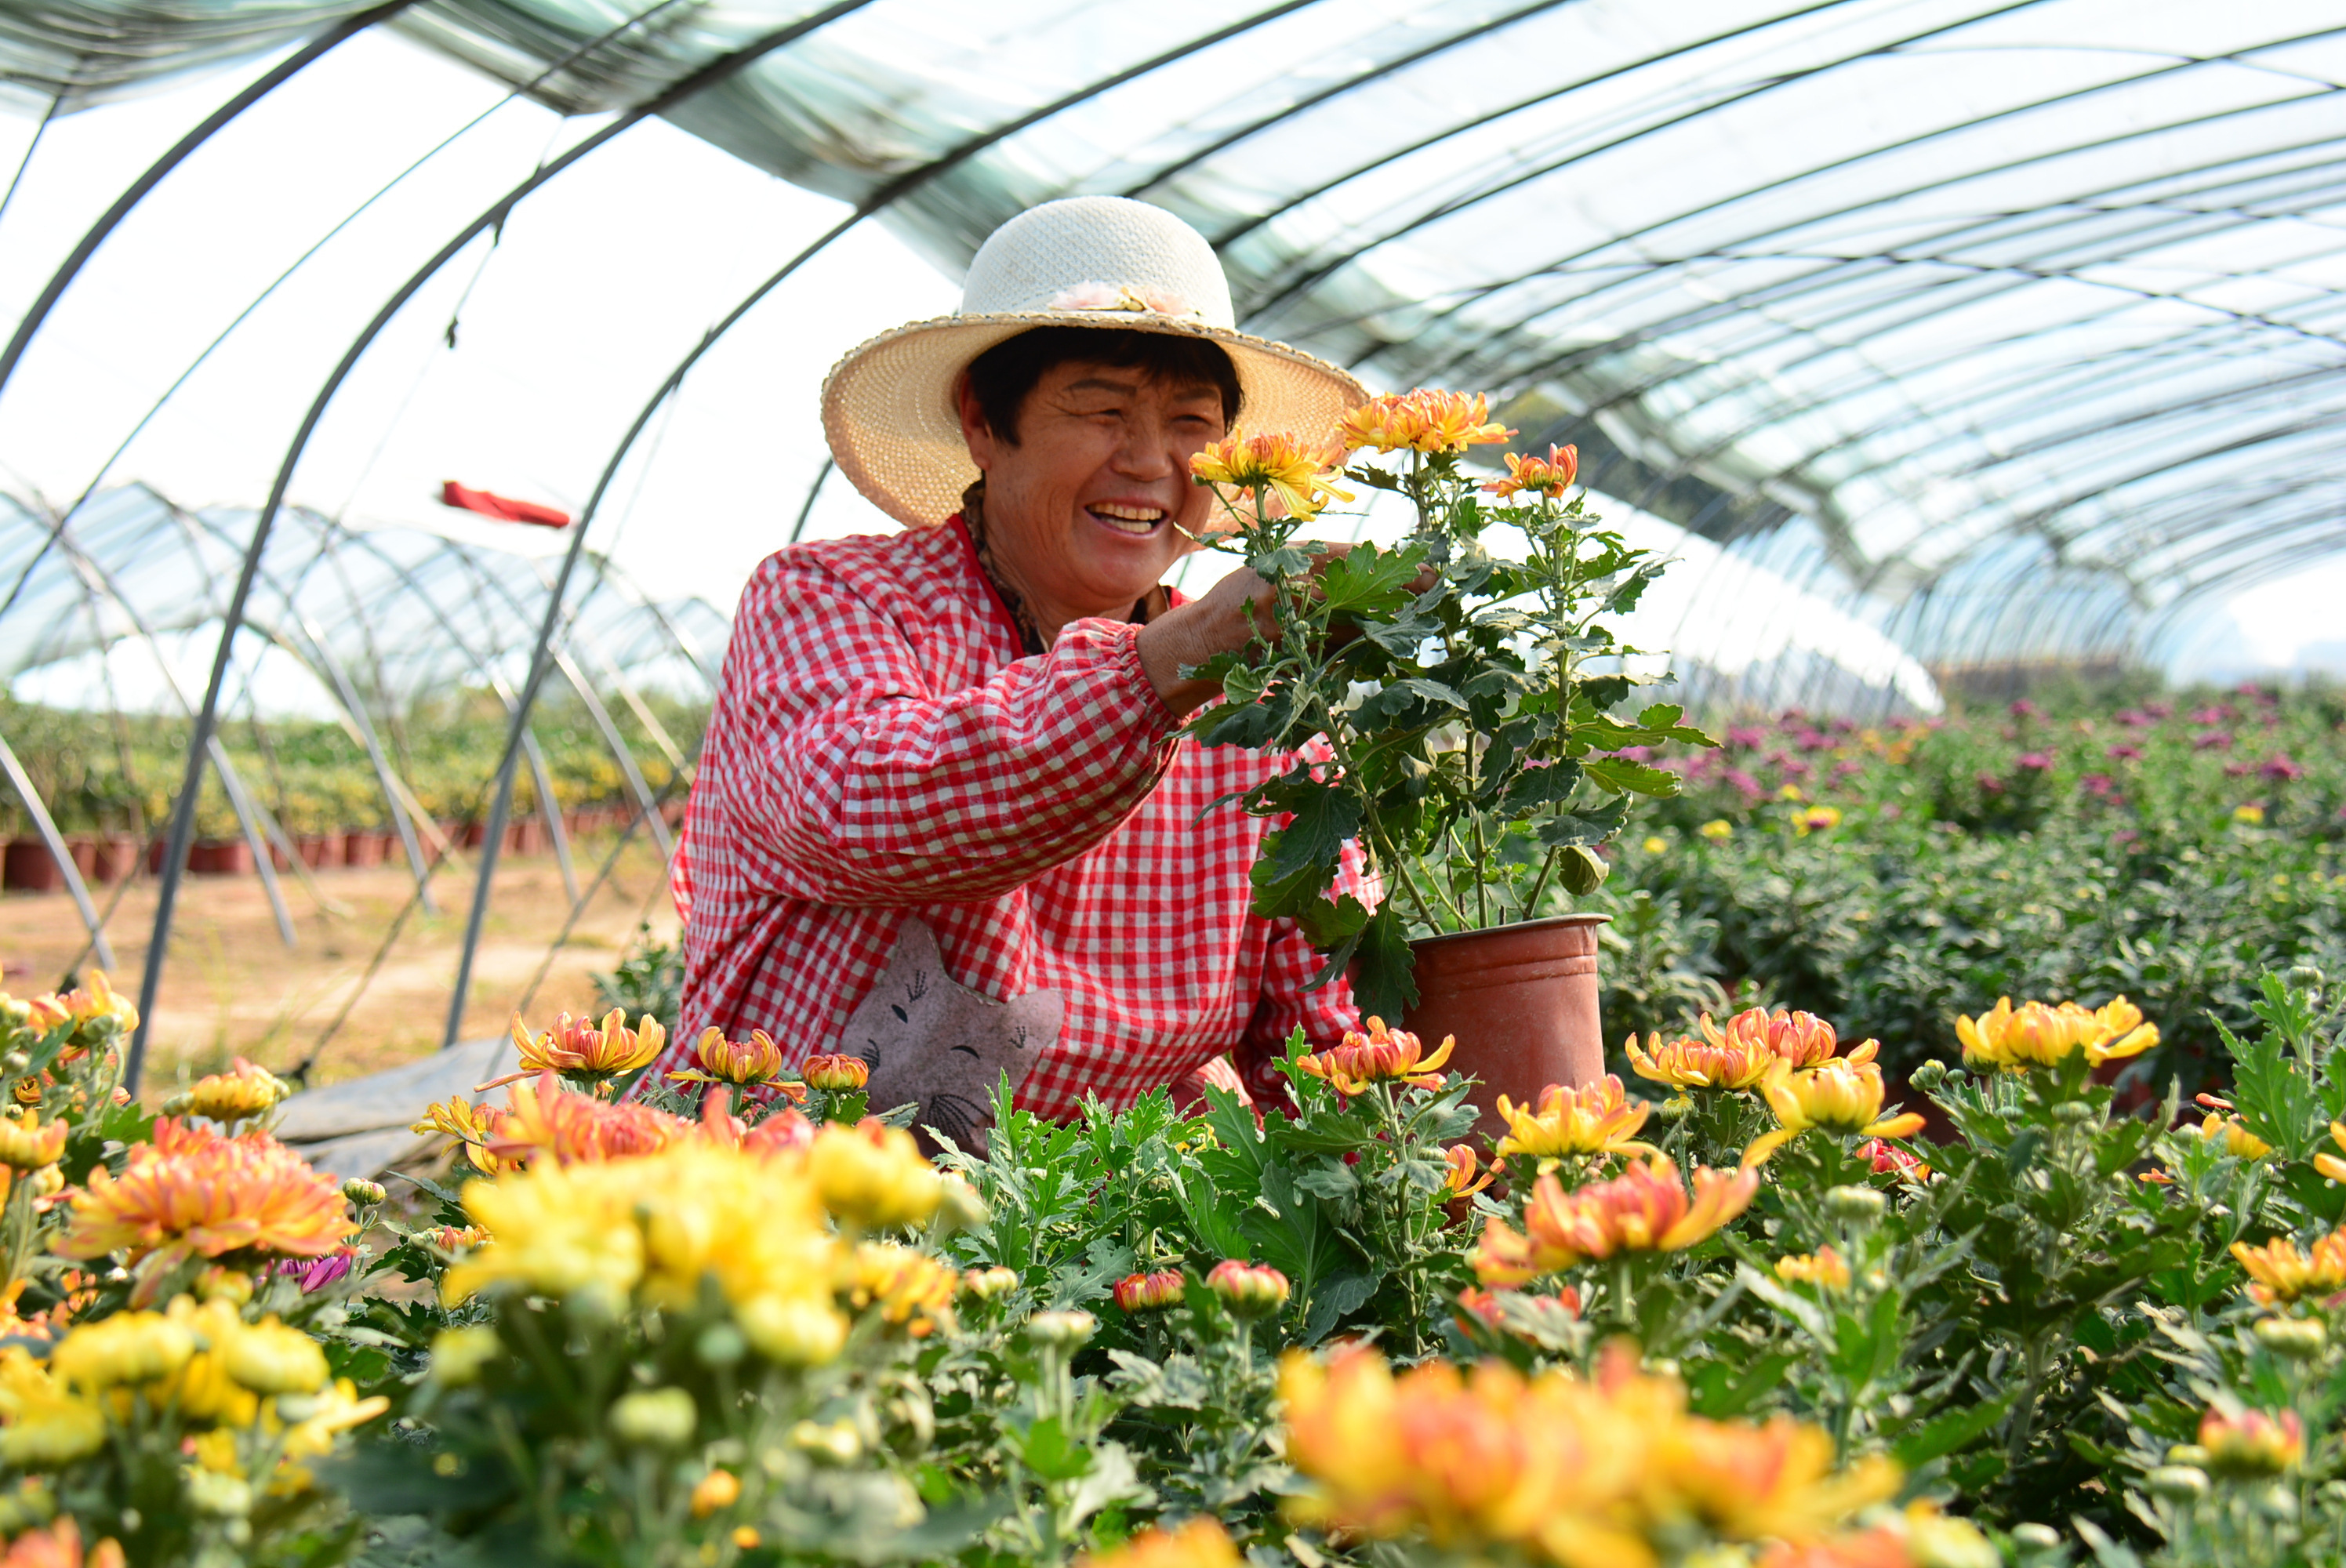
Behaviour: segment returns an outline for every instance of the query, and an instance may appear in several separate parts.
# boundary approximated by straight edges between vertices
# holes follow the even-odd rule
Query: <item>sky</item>
[[[184,504],[254,504],[265,496],[305,412],[354,335],[398,283],[508,187],[606,122],[560,118],[454,63],[378,29],[346,44],[244,115],[150,195],[69,290],[0,400],[0,485],[63,507],[92,484],[143,480]],[[524,549],[558,549],[560,535],[470,520],[435,502],[445,479],[578,511],[623,433],[702,335],[798,249],[843,215],[841,205],[771,178],[659,121],[646,121],[596,151],[454,256],[393,319],[331,402],[291,477],[291,498],[359,524],[401,523]],[[788,537],[823,456],[815,398],[825,368],[872,333],[955,307],[959,287],[882,228],[861,225],[748,312],[651,417],[615,475],[592,536],[658,597],[699,595],[728,611],[752,566]],[[24,166],[0,217],[0,319],[14,322],[90,221],[163,148],[267,62],[53,122],[31,151],[36,121],[0,111],[0,185]],[[2333,606],[2346,596],[2346,559],[2243,592],[2178,655],[2177,675],[2232,678],[2309,658],[2346,671]],[[834,479],[807,521],[810,536],[893,526]],[[391,183],[451,134],[456,142]]]

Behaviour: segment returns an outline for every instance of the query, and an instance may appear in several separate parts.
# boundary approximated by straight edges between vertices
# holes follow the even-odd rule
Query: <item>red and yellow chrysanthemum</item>
[[[1554,498],[1561,498],[1577,479],[1577,447],[1551,445],[1546,458],[1523,456],[1512,452],[1504,454],[1509,472],[1505,477],[1486,483],[1483,488],[1502,501],[1525,490]]]
[[[1515,1105],[1504,1094],[1495,1101],[1495,1111],[1511,1129],[1495,1145],[1494,1156],[1525,1156],[1545,1159],[1574,1156],[1606,1156],[1627,1152],[1653,1153],[1651,1146],[1634,1139],[1650,1115],[1650,1105],[1627,1100],[1624,1084],[1617,1075],[1608,1074],[1596,1083],[1570,1089],[1551,1084],[1542,1090],[1536,1107]]]
[[[1447,1035],[1431,1056],[1423,1055],[1422,1042],[1414,1033],[1388,1028],[1382,1019],[1372,1016],[1366,1020],[1368,1033],[1346,1032],[1340,1044],[1324,1052],[1300,1057],[1295,1064],[1298,1071],[1328,1083],[1341,1094],[1356,1096],[1372,1084],[1391,1082],[1438,1089],[1444,1081],[1438,1069],[1449,1061],[1455,1041]]]
[[[1494,1217],[1488,1220],[1474,1265],[1484,1285],[1519,1285],[1541,1275],[1627,1251],[1677,1251],[1699,1244],[1743,1212],[1758,1190],[1759,1174],[1749,1168],[1730,1173],[1697,1167],[1690,1190],[1668,1157],[1658,1155],[1609,1180],[1591,1183],[1566,1194],[1552,1174],[1540,1176],[1525,1210],[1523,1235]]]
[[[170,1118],[157,1121],[153,1143],[133,1145],[118,1178],[100,1165],[73,1204],[71,1224],[55,1249],[64,1257],[90,1258],[126,1249],[137,1259],[160,1252],[169,1260],[246,1251],[314,1257],[332,1252],[344,1241],[352,1224],[338,1182],[265,1133],[229,1137]]]
[[[510,1034],[519,1054],[519,1069],[476,1086],[482,1092],[547,1071],[599,1083],[644,1067],[657,1057],[667,1042],[663,1026],[649,1014],[642,1015],[635,1028],[627,1027],[624,1013],[613,1008],[598,1024],[590,1018],[560,1013],[553,1029],[532,1035],[516,1015]]]
[[[2250,1278],[2249,1295],[2265,1307],[2291,1302],[2308,1297],[2325,1298],[2346,1291],[2346,1226],[2314,1240],[2309,1252],[2300,1252],[2291,1237],[2278,1237],[2259,1247],[2237,1241],[2229,1249]]]
[[[715,1083],[739,1086],[762,1084],[775,1078],[785,1066],[783,1048],[762,1030],[752,1030],[748,1040],[729,1040],[721,1029],[711,1027],[705,1029],[696,1044],[695,1054],[699,1066],[668,1073],[669,1081]]]
[[[1632,1034],[1625,1047],[1638,1075],[1682,1088],[1748,1090],[1758,1086],[1781,1061],[1798,1070],[1834,1059],[1853,1063],[1872,1062],[1879,1049],[1879,1042],[1868,1039],[1841,1056],[1836,1031],[1828,1021],[1804,1012],[1751,1008],[1730,1017],[1722,1029],[1705,1013],[1698,1020],[1701,1039],[1684,1037],[1664,1044],[1652,1034],[1642,1050]]]

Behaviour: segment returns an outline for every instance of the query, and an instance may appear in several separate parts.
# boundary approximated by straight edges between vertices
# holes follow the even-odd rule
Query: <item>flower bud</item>
[[[1827,1215],[1835,1219],[1849,1223],[1866,1223],[1879,1220],[1886,1207],[1886,1199],[1882,1194],[1870,1187],[1841,1185],[1831,1189],[1824,1195],[1823,1204]]]
[[[253,1492],[247,1481],[235,1476],[198,1467],[186,1471],[186,1494],[189,1504],[197,1512],[220,1518],[241,1519],[252,1510]]]
[[[1137,1273],[1117,1281],[1112,1288],[1113,1298],[1119,1308],[1128,1314],[1160,1310],[1182,1300],[1184,1278],[1178,1269],[1148,1273]]]
[[[609,1414],[610,1430],[622,1441],[649,1447],[680,1448],[690,1441],[698,1427],[698,1410],[689,1393],[679,1388],[632,1391],[615,1401]]]
[[[1254,1266],[1239,1259],[1224,1259],[1209,1273],[1206,1283],[1235,1318],[1250,1319],[1275,1313],[1285,1304],[1290,1294],[1289,1281],[1280,1270],[1267,1266]]]
[[[29,1055],[21,1050],[12,1050],[0,1059],[0,1069],[11,1075],[21,1075],[26,1073],[31,1064]],[[21,1024],[22,1019],[14,1021]]]
[[[331,1374],[320,1344],[304,1331],[288,1327],[272,1317],[229,1336],[227,1345],[213,1345],[232,1381],[259,1394],[311,1393],[324,1386]]]
[[[2098,1118],[2100,1114],[2096,1107],[2086,1102],[2078,1100],[2061,1101],[2051,1107],[2051,1116],[2058,1124],[2073,1127]]]
[[[801,1075],[809,1088],[828,1092],[851,1092],[863,1089],[868,1083],[869,1066],[862,1058],[843,1054],[810,1055],[802,1065]]]
[[[1091,1313],[1078,1310],[1037,1312],[1027,1323],[1029,1339],[1040,1345],[1070,1348],[1081,1345],[1089,1339],[1096,1329],[1097,1320]]]
[[[362,1207],[378,1206],[385,1202],[388,1195],[385,1188],[380,1184],[369,1179],[355,1176],[345,1180],[341,1188],[342,1196],[352,1205]]]
[[[441,1330],[431,1344],[429,1377],[444,1387],[462,1387],[475,1381],[483,1369],[504,1354],[503,1344],[495,1329],[484,1323]]]
[[[2255,1337],[2274,1355],[2290,1359],[2310,1359],[2320,1355],[2326,1345],[2326,1329],[2320,1319],[2269,1317],[2254,1324]]]
[[[2170,1502],[2189,1502],[2205,1496],[2209,1489],[2209,1480],[2206,1471],[2195,1466],[2171,1464],[2155,1468],[2147,1474],[2146,1484],[2152,1495]]]
[[[717,1323],[703,1330],[695,1343],[695,1356],[704,1365],[714,1368],[736,1365],[745,1358],[749,1349],[748,1340],[739,1329],[728,1323]]]
[[[2294,1410],[2284,1410],[2275,1413],[2254,1409],[2244,1409],[2236,1418],[2213,1408],[2205,1414],[2198,1431],[2199,1445],[2208,1454],[2203,1466],[2215,1475],[2243,1479],[2276,1476],[2294,1467],[2303,1457],[2302,1424]]]
[[[1020,1282],[1017,1274],[1006,1268],[997,1266],[981,1269],[970,1270],[964,1275],[962,1285],[964,1291],[983,1300],[990,1300],[1016,1288]]]
[[[1910,1510],[1907,1526],[1907,1557],[1913,1568],[2003,1568],[2003,1555],[1975,1526],[1964,1520],[1945,1517],[1932,1511]]]
[[[786,1366],[808,1366],[828,1363],[843,1349],[849,1328],[846,1319],[830,1306],[815,1300],[761,1296],[744,1301],[736,1308],[737,1322],[751,1345],[770,1359]]]
[[[2287,982],[2291,989],[2319,994],[2326,983],[2326,975],[2320,968],[2310,964],[2300,963],[2291,967],[2287,973]]]
[[[739,1500],[741,1491],[740,1480],[733,1472],[719,1468],[710,1471],[694,1488],[690,1495],[690,1510],[695,1519],[705,1519],[716,1512],[731,1507]]]
[[[2038,1522],[2029,1522],[2014,1525],[2010,1532],[2011,1537],[2015,1543],[2033,1550],[2051,1550],[2058,1548],[2063,1543],[2058,1532],[2048,1526]]]

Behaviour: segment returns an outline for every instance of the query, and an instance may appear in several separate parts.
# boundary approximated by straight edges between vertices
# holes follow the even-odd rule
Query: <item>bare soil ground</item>
[[[312,871],[322,903],[289,873],[280,873],[297,946],[285,948],[258,876],[189,876],[182,883],[153,1031],[144,1097],[165,1098],[183,1078],[218,1069],[240,1054],[280,1072],[309,1057],[344,1005],[358,1001],[318,1056],[312,1084],[371,1074],[438,1048],[474,888],[474,860],[448,860],[431,881],[437,913],[413,912],[371,981],[362,981],[414,886],[404,866]],[[568,915],[570,904],[552,856],[502,858],[478,952],[462,1038],[504,1033]],[[667,941],[678,928],[657,848],[634,841],[554,959],[527,1009],[531,1021],[550,1023],[556,1011],[583,1012],[595,1001],[590,973],[612,970],[644,919]],[[83,951],[87,935],[68,895],[10,893],[0,899],[0,988],[22,996],[52,988]],[[135,996],[148,944],[158,889],[144,874],[122,889],[93,889],[116,953],[115,986]],[[605,835],[576,848],[580,885],[589,885],[613,840]]]

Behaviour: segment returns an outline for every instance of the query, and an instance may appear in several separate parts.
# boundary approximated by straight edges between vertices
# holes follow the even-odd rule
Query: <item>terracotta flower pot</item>
[[[295,840],[295,847],[305,865],[312,869],[338,866],[342,863],[344,835],[339,832],[301,835]]]
[[[94,840],[92,874],[97,883],[111,884],[132,875],[141,857],[143,846],[138,839],[127,835],[102,835]]]
[[[1482,1111],[1481,1128],[1494,1135],[1505,1129],[1491,1107],[1501,1094],[1518,1104],[1532,1103],[1547,1084],[1575,1085],[1594,1082],[1605,1073],[1604,1040],[1599,1014],[1598,926],[1610,918],[1601,914],[1574,914],[1482,931],[1427,938],[1413,943],[1419,999],[1403,1022],[1433,1051],[1445,1034],[1457,1041],[1449,1069],[1481,1080],[1474,1100]]]
[[[352,830],[344,834],[342,865],[355,868],[370,868],[378,866],[383,861],[385,847],[383,837],[379,831],[372,830]]]
[[[0,881],[9,890],[52,892],[65,888],[64,873],[43,839],[28,836],[9,840],[5,850],[5,870],[0,870]]]
[[[67,847],[76,870],[86,885],[95,881],[97,849],[97,840],[87,834],[76,834],[67,839]]]
[[[250,843],[242,839],[232,840],[198,840],[189,847],[188,871],[194,875],[239,875],[250,873],[254,867]]]

